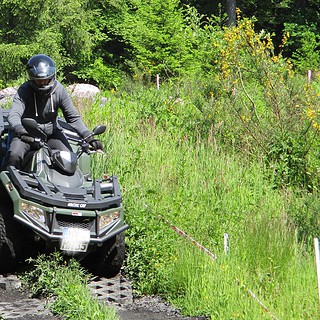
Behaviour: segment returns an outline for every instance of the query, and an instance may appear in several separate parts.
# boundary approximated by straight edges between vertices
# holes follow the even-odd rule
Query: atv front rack
[[[7,174],[17,190],[18,190],[23,199],[32,199],[32,201],[57,207],[68,208],[73,209],[71,208],[94,210],[105,210],[111,208],[120,206],[122,201],[119,183],[115,175],[103,180],[94,180],[91,186],[87,187],[71,188],[53,185],[44,181],[33,173],[27,173],[10,166],[7,172],[3,172],[2,174]]]

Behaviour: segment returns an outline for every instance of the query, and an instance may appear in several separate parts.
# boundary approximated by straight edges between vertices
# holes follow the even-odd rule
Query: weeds
[[[298,206],[289,208],[297,194],[274,190],[272,183],[268,182],[259,163],[238,156],[227,148],[213,144],[207,140],[176,136],[170,130],[166,130],[149,119],[140,119],[136,104],[125,103],[114,97],[112,110],[108,108],[101,110],[110,126],[110,143],[109,162],[97,162],[96,168],[104,172],[116,172],[122,185],[127,222],[130,226],[126,236],[127,249],[126,272],[132,280],[136,294],[159,294],[176,305],[187,315],[207,315],[214,319],[268,319],[269,315],[263,309],[248,293],[249,288],[278,318],[305,319],[317,313],[317,293],[314,289],[316,282],[312,255],[308,254],[297,241],[295,225],[290,222],[295,213],[303,219],[303,214]],[[160,214],[218,256],[215,263],[189,241],[183,238],[159,219]],[[226,231],[230,237],[230,253],[226,256],[223,250],[223,235]],[[123,103],[132,111],[124,118],[121,110]],[[314,215],[316,208],[308,205]],[[299,304],[303,301],[304,308]]]
[[[317,83],[306,85],[305,79],[295,73],[291,64],[280,55],[274,55],[270,36],[266,34],[255,34],[252,20],[243,20],[236,27],[223,31],[215,30],[212,42],[220,56],[210,73],[202,78],[189,79],[168,85],[162,84],[161,89],[135,87],[132,83],[128,91],[104,93],[110,102],[104,107],[94,106],[86,116],[88,123],[95,124],[98,118],[110,126],[106,137],[108,160],[97,158],[94,164],[95,173],[116,173],[122,185],[126,219],[131,228],[127,231],[127,249],[126,270],[137,294],[160,294],[179,307],[187,315],[208,315],[213,319],[267,319],[271,317],[249,293],[248,288],[280,319],[318,319],[316,276],[310,241],[318,232],[318,181],[319,153],[317,149],[319,120]],[[216,263],[173,231],[159,219],[160,214],[218,256]],[[227,256],[223,251],[223,233],[230,235],[230,251]]]
[[[86,285],[89,276],[76,260],[72,259],[66,262],[59,253],[54,253],[49,257],[42,255],[34,259],[28,260],[33,266],[32,270],[24,274],[21,278],[26,287],[29,289],[34,296],[41,296],[47,298],[51,301],[48,306],[53,313],[63,315],[68,320],[90,320],[94,319],[109,320],[115,320],[119,319],[114,309],[106,307],[93,297]]]

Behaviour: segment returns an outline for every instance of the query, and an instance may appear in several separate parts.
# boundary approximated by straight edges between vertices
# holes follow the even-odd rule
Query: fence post
[[[320,301],[320,266],[319,249],[319,242],[318,238],[314,238],[315,257],[316,263],[317,273],[318,289],[319,303]]]
[[[307,75],[308,83],[310,83],[312,78],[312,70],[308,70]]]
[[[224,233],[224,250],[225,254],[227,254],[229,250],[228,239],[229,237],[228,233]]]

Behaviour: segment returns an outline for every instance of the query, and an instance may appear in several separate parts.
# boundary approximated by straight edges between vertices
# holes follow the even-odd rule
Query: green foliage
[[[284,33],[287,34],[288,39],[285,45],[285,49],[289,49],[292,53],[292,60],[297,69],[305,74],[306,74],[308,70],[318,70],[320,62],[320,54],[318,50],[320,43],[320,36],[318,28],[315,24],[307,25],[298,25],[294,23],[285,23]]]
[[[131,46],[133,60],[131,68],[141,70],[145,76],[151,75],[154,76],[158,73],[165,75],[176,75],[185,62],[188,49],[188,43],[185,38],[184,28],[185,28],[182,12],[178,7],[179,0],[169,1],[152,0],[147,3],[144,1],[135,1],[129,4],[129,9],[124,18],[122,26],[122,34],[124,39]]]
[[[220,76],[213,76],[210,82],[212,103],[208,105],[207,112],[215,122],[214,127],[222,133],[218,136],[222,142],[236,149],[243,154],[249,154],[259,159],[263,159],[266,166],[266,173],[273,181],[276,187],[289,186],[300,186],[313,189],[317,187],[318,180],[315,175],[318,165],[316,161],[310,161],[315,147],[314,138],[317,132],[317,120],[313,119],[312,115],[317,104],[310,102],[319,100],[313,87],[306,86],[306,78],[302,78],[293,71],[291,63],[281,56],[273,54],[274,46],[270,35],[264,32],[255,33],[253,22],[247,19],[242,19],[236,27],[226,29],[218,34],[212,45],[218,48],[219,55],[217,64],[215,68],[220,71]]]
[[[28,53],[28,47],[24,45],[8,44],[0,44],[0,87],[11,86],[15,84],[15,80],[19,79],[21,82],[21,78],[24,74],[24,70],[23,65],[20,60],[20,58],[24,58]]]
[[[126,220],[131,227],[126,231],[127,256],[125,270],[132,280],[136,294],[159,294],[180,308],[185,315],[205,315],[215,319],[268,319],[270,315],[263,310],[257,301],[249,293],[249,289],[277,317],[285,319],[318,318],[316,278],[312,249],[297,241],[299,229],[295,227],[306,211],[302,203],[307,203],[310,213],[304,231],[305,235],[317,212],[317,193],[312,200],[306,193],[303,197],[291,192],[285,193],[273,188],[273,184],[266,179],[260,163],[254,158],[248,158],[245,154],[231,151],[229,145],[217,144],[218,135],[204,138],[181,121],[169,126],[171,114],[167,114],[168,123],[160,115],[165,109],[165,97],[180,91],[176,88],[162,86],[160,91],[150,88],[143,90],[138,86],[135,91],[132,82],[127,92],[104,92],[108,102],[105,107],[96,105],[88,110],[91,115],[87,118],[92,125],[103,118],[109,125],[106,140],[108,159],[95,162],[94,167],[99,167],[99,173],[116,173],[122,185]],[[218,257],[214,261],[196,246],[194,242],[187,239],[173,229],[169,222],[203,245]],[[223,234],[228,232],[230,252],[225,256],[223,248]],[[191,106],[189,101],[183,106],[186,114]],[[183,91],[183,100],[187,101],[186,91]],[[177,127],[185,133],[181,136]]]
[[[297,227],[297,236],[300,242],[306,246],[306,250],[312,250],[314,244],[312,239],[320,237],[319,230],[320,230],[319,207],[319,198],[317,194],[313,194],[305,195],[303,192],[302,195],[298,195],[290,201],[290,205],[291,217]]]
[[[99,58],[94,61],[94,63],[85,67],[79,72],[74,72],[78,77],[85,80],[92,79],[102,90],[110,88],[117,88],[124,83],[125,77],[123,73],[117,69],[107,65],[103,62],[102,58]]]
[[[52,311],[57,314],[62,315],[65,319],[76,320],[84,319],[89,320],[93,319],[118,320],[115,309],[107,308],[99,302],[91,295],[89,290],[86,285],[89,276],[74,258],[66,262],[58,252],[48,256],[43,255],[39,256],[35,259],[28,260],[34,267],[22,276],[23,282],[33,295],[49,298],[54,297],[53,301],[49,306]]]
[[[61,77],[69,81],[83,80],[96,83],[103,88],[118,87],[123,81],[123,72],[138,79],[152,82],[158,73],[163,78],[195,75],[202,77],[217,72],[215,67],[219,62],[217,47],[211,44],[221,42],[221,28],[226,22],[225,15],[221,14],[221,5],[190,1],[169,0],[136,1],[113,0],[88,2],[84,0],[70,1],[56,0],[52,1],[18,0],[1,0],[0,5],[2,13],[0,17],[1,32],[0,43],[6,46],[9,51],[15,51],[16,56],[27,58],[36,53],[42,52],[52,56],[59,67]],[[238,3],[245,15],[258,17],[257,24],[260,29],[268,30],[270,34],[276,34],[276,45],[282,45],[278,40],[283,30],[282,26],[286,21],[285,30],[290,29],[292,36],[283,52],[292,57],[299,69],[303,71],[318,64],[319,60],[317,49],[318,44],[317,19],[313,14],[320,6],[312,0],[307,5],[302,3],[297,5],[293,0],[286,1],[270,1],[257,5],[256,1]],[[16,60],[5,59],[0,62],[4,74],[0,74],[0,80],[4,86],[21,79],[23,75],[23,66]],[[217,16],[210,15],[213,11]],[[307,18],[308,24],[303,18]]]
[[[90,10],[87,5],[87,1],[59,1],[61,0],[49,1],[45,0],[41,2],[32,0],[22,1],[5,0],[7,1],[0,1],[1,10],[4,14],[0,15],[0,25],[3,26],[0,35],[0,42],[4,45],[8,51],[16,52],[14,56],[25,58],[30,58],[33,54],[40,53],[44,53],[50,55],[55,61],[60,70],[69,71],[86,66],[92,59],[94,49],[97,43],[105,38],[100,29],[98,12],[94,10]],[[10,61],[8,58],[0,61],[4,64],[5,76],[10,72],[11,78],[1,78],[5,86],[8,80],[14,80],[22,76],[22,64],[18,63],[17,59]]]
[[[269,0],[261,2],[257,0],[238,0],[237,5],[246,17],[254,17],[258,20],[256,26],[258,30],[266,30],[273,35],[273,39],[277,46],[281,45],[281,35],[286,23],[294,24],[298,27],[308,24],[319,24],[319,16],[314,13],[319,12],[320,6],[319,1],[315,0],[306,1],[286,0]],[[295,43],[288,54],[289,58],[291,55],[297,47],[297,43]]]
[[[313,182],[316,182],[310,174],[308,166],[307,156],[309,146],[308,141],[304,141],[299,137],[295,137],[289,132],[287,137],[285,133],[284,136],[274,137],[274,140],[267,146],[268,152],[266,156],[267,165],[270,169],[270,180],[275,182],[275,186],[287,186],[294,185],[312,187]]]

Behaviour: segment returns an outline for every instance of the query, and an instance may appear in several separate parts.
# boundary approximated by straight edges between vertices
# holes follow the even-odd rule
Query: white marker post
[[[315,257],[316,263],[317,273],[318,287],[319,303],[320,301],[320,266],[319,249],[319,242],[318,238],[314,238]]]
[[[308,70],[307,74],[307,78],[309,84],[310,83],[312,78],[312,70]]]
[[[229,236],[228,233],[224,233],[224,250],[225,254],[228,254],[229,250],[229,246],[228,241]]]

